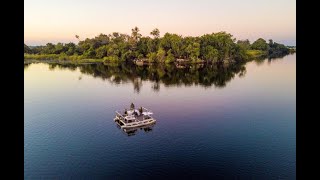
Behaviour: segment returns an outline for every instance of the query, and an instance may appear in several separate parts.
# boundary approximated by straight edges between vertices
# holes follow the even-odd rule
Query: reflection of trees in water
[[[277,54],[272,54],[267,57],[269,61],[270,60],[279,59],[283,59],[284,57],[288,55],[288,54],[284,53],[275,53]],[[290,53],[290,54],[294,54],[295,53]]]
[[[240,70],[239,75],[240,78],[245,76],[245,75],[247,71],[245,67],[246,66],[242,66]]]
[[[265,59],[255,59],[254,61],[257,66],[260,66],[264,64],[265,63]]]
[[[283,60],[286,55],[282,54],[277,54],[279,55],[272,55],[268,57],[267,62],[269,66],[272,62],[273,61],[277,60],[275,61]],[[292,54],[294,53],[289,53]]]
[[[49,70],[52,71],[56,69],[62,70],[67,69],[73,71],[75,71],[76,70],[78,66],[74,64],[67,64],[63,65],[59,64],[49,64]]]
[[[278,60],[282,59],[287,55],[289,54],[272,54],[268,56],[262,56],[257,58],[253,60],[256,64],[257,66],[261,66],[262,65],[266,62],[269,64],[272,64],[270,63],[274,60]],[[292,54],[294,53],[289,53]]]
[[[24,70],[28,69],[28,67],[32,64],[30,63],[24,63]]]
[[[180,66],[160,64],[149,66],[138,66],[130,64],[107,65],[100,63],[102,64],[93,64],[71,65],[63,64],[65,65],[50,64],[48,68],[52,70],[56,68],[63,69],[69,69],[74,70],[78,67],[82,73],[106,80],[112,83],[119,84],[123,82],[133,82],[135,92],[139,93],[141,89],[143,82],[147,80],[153,82],[152,88],[155,92],[160,90],[160,84],[164,84],[166,86],[185,86],[200,85],[205,87],[209,87],[213,85],[216,87],[225,87],[227,82],[234,78],[238,73],[241,77],[245,76],[246,70],[244,64],[236,64],[227,66],[223,65],[187,65],[182,67]]]
[[[142,85],[142,82],[140,78],[136,78],[133,80],[134,90],[135,92],[139,93],[141,89]]]
[[[159,80],[158,82],[154,82],[154,84],[152,86],[153,91],[158,92],[160,91],[160,85]]]

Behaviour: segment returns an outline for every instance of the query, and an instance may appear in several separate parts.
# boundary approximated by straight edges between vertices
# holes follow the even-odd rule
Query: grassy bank
[[[84,56],[74,55],[70,56],[58,54],[24,54],[24,61],[28,63],[33,62],[39,62],[64,63],[73,63],[77,64],[82,63],[91,63],[104,62],[104,60],[102,59],[91,59],[83,57]]]
[[[120,63],[120,59],[115,59],[111,57],[105,57],[102,59],[90,59],[85,57],[81,55],[73,55],[69,56],[65,54],[29,54],[25,53],[24,55],[24,59],[25,63],[31,63],[35,62],[36,63],[40,62],[53,63],[58,63],[62,64],[65,63],[72,64],[93,63],[98,63],[102,62],[107,63]],[[249,59],[248,58],[249,61],[254,59],[259,58],[266,56],[267,56],[267,52],[259,50],[247,50],[246,53],[248,55]],[[183,63],[190,64],[188,63],[194,64],[201,63],[205,62],[205,61],[198,59],[194,61],[190,60]]]
[[[266,51],[258,50],[247,50],[246,53],[248,55],[249,59],[251,59],[258,58],[263,56],[267,56],[267,52]]]

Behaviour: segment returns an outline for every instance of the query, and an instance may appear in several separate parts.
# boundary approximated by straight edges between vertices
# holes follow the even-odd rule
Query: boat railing
[[[124,118],[124,116],[120,113],[117,111],[116,110],[116,115],[121,117]]]
[[[152,111],[144,107],[141,108],[146,111],[143,112],[148,112],[152,113]]]
[[[124,119],[133,119],[135,116],[132,114],[125,114],[119,113],[122,111],[114,111],[116,112],[116,116],[117,116]],[[145,115],[152,117],[150,116],[154,113],[152,111],[144,107],[142,107],[143,111],[144,112],[148,113]]]
[[[125,117],[127,118],[125,119],[130,120],[135,120],[136,119],[135,115],[130,115]]]

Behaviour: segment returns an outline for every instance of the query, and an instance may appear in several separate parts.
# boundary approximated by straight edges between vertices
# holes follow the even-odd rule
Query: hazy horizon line
[[[38,40],[24,40],[24,44],[25,44],[29,46],[43,46],[49,43],[55,44],[60,43],[73,43],[77,44],[81,41],[83,41],[88,38],[91,39],[100,35],[100,34],[109,35],[116,32],[116,33],[130,35],[131,33],[126,32],[112,31],[114,32],[106,33],[99,33],[95,35],[84,37],[79,36],[79,41],[75,36],[79,34],[74,34],[74,36],[69,38],[60,38],[48,40],[44,39]],[[217,33],[221,32],[225,32],[231,34],[234,39],[238,40],[244,40],[248,39],[252,44],[256,39],[262,38],[266,40],[267,41],[271,39],[275,42],[286,45],[287,46],[296,46],[296,40],[294,39],[295,40],[288,38],[289,39],[270,38],[259,37],[257,38],[239,38],[235,37],[232,33],[230,33],[227,31],[221,30],[223,31],[217,31],[209,33],[205,33],[201,35],[191,36],[193,35],[185,35],[176,33],[166,32],[162,34],[160,32],[160,38],[162,38],[163,37],[165,33],[176,34],[182,37],[200,37],[207,34]],[[143,35],[146,33],[139,33],[142,34],[142,37],[151,37],[150,33],[146,35]]]

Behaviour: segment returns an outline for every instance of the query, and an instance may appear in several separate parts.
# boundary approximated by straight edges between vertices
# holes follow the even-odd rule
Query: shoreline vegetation
[[[260,38],[255,41],[251,44],[249,40],[236,40],[231,34],[224,32],[206,34],[199,37],[183,36],[177,34],[165,33],[163,37],[160,37],[160,32],[157,28],[150,32],[151,37],[148,36],[144,37],[139,33],[139,27],[134,27],[130,35],[114,32],[108,35],[102,34],[90,39],[80,40],[79,35],[74,36],[79,40],[78,44],[72,43],[58,43],[56,44],[48,43],[44,46],[28,46],[24,43],[24,57],[25,63],[36,62],[61,63],[72,63],[76,64],[87,63],[134,63],[138,65],[153,64],[169,64],[173,63],[180,64],[201,64],[205,63],[212,64],[226,64],[241,63],[252,60],[262,58],[283,56],[295,52],[295,47],[291,46],[287,46],[274,42],[270,39],[268,43],[264,39]]]

